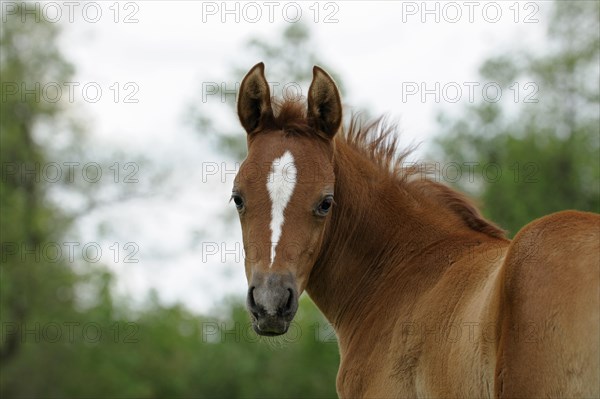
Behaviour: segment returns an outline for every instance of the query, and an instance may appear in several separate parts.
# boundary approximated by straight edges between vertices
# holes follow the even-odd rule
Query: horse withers
[[[394,138],[395,128],[379,120],[362,128],[355,119],[347,130],[342,128],[342,107],[339,92],[331,76],[316,66],[306,102],[272,101],[262,62],[251,69],[240,85],[237,108],[240,121],[247,134],[248,154],[235,179],[232,197],[239,213],[246,255],[245,269],[249,287],[246,301],[255,332],[264,336],[285,334],[297,311],[298,298],[305,289],[335,329],[341,353],[337,385],[339,397],[440,397],[504,397],[598,397],[600,393],[600,318],[600,218],[597,214],[569,211],[553,214],[528,224],[509,242],[502,230],[485,219],[466,197],[441,184],[423,177],[422,169],[403,167],[407,151],[400,151]]]

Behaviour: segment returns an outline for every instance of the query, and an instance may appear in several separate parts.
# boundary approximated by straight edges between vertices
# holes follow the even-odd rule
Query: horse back
[[[503,270],[504,276],[501,292],[500,335],[496,372],[496,396],[500,398],[517,397],[600,397],[600,344],[600,215],[566,210],[537,220],[524,227],[510,244]]]

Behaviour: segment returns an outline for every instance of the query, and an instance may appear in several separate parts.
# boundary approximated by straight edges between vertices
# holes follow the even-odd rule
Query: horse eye
[[[233,194],[232,197],[238,211],[243,209],[244,205],[244,201],[243,201],[242,197],[236,194]]]
[[[320,203],[316,211],[317,215],[323,216],[327,215],[333,203],[333,197],[331,196],[326,196]]]

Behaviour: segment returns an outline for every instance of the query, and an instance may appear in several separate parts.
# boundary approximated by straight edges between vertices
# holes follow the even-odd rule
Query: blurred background
[[[485,215],[513,234],[536,217],[567,208],[600,212],[600,6],[598,1],[490,2],[148,2],[1,2],[0,42],[1,224],[1,290],[0,395],[5,398],[92,397],[118,398],[201,397],[320,398],[335,397],[335,379],[339,358],[334,331],[305,294],[291,331],[279,338],[259,338],[252,330],[244,306],[246,288],[240,230],[234,206],[228,202],[235,172],[245,153],[245,135],[234,112],[236,90],[247,69],[263,60],[273,96],[300,97],[308,88],[314,63],[331,72],[341,88],[346,114],[360,113],[365,120],[385,113],[398,124],[402,144],[418,146],[411,161],[434,164],[434,178],[473,196]]]

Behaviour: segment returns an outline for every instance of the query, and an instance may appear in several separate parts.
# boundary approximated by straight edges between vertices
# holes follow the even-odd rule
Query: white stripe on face
[[[281,236],[282,228],[284,221],[284,211],[291,198],[296,182],[297,170],[294,163],[294,159],[290,151],[286,151],[281,157],[274,160],[267,181],[267,187],[271,201],[271,221],[270,225],[271,233],[271,247],[269,267],[272,267],[275,260],[276,247]]]

